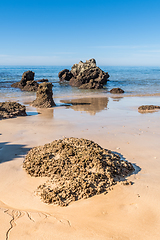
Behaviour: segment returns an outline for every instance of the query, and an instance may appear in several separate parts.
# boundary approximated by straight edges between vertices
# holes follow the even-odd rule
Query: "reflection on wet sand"
[[[38,113],[40,113],[40,117],[45,118],[46,118],[50,119],[54,117],[54,109],[52,108],[40,108],[42,109],[38,109]]]
[[[98,112],[103,111],[101,110],[107,109],[108,101],[109,101],[107,97],[102,97],[98,98],[83,98],[79,99],[65,100],[61,100],[60,102],[68,104],[70,104],[71,105],[65,107],[67,108],[71,108],[76,111],[84,111],[90,114],[90,115],[94,115]]]
[[[122,97],[110,97],[114,100],[112,101],[117,101],[118,102],[122,99],[124,98]]]

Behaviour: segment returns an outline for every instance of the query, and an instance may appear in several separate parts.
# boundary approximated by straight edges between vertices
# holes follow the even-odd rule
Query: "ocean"
[[[28,70],[31,70],[35,72],[35,80],[46,78],[53,83],[53,91],[54,97],[77,96],[85,94],[85,95],[90,94],[110,94],[109,92],[112,88],[116,87],[120,87],[125,91],[124,95],[142,95],[155,94],[160,93],[160,67],[134,67],[98,66],[103,70],[109,73],[110,77],[104,89],[94,90],[87,90],[70,87],[68,83],[60,83],[58,76],[59,71],[63,70],[64,68],[71,69],[71,66],[0,66],[0,100],[5,97],[9,98],[14,96],[19,98],[23,93],[23,95],[27,94],[28,95],[34,93],[28,93],[24,92],[19,89],[11,87],[11,84],[15,82],[20,81],[23,73]]]

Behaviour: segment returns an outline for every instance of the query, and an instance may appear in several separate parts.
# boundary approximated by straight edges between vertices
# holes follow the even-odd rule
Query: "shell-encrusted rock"
[[[160,106],[152,105],[143,105],[139,107],[138,108],[139,113],[140,112],[144,112],[158,110],[160,109]]]
[[[12,118],[16,116],[24,116],[28,115],[26,113],[26,108],[25,106],[20,104],[16,102],[0,102],[0,119],[7,118]]]
[[[134,168],[131,163],[121,160],[119,156],[109,150],[104,149],[92,141],[81,138],[65,138],[62,140],[56,140],[51,143],[31,149],[28,153],[23,164],[23,166],[30,176],[41,177],[47,176],[51,178],[46,183],[39,186],[37,192],[45,203],[53,203],[62,206],[67,206],[70,202],[85,198],[91,197],[97,194],[106,193],[109,187],[115,184],[118,177],[123,177],[129,174]]]

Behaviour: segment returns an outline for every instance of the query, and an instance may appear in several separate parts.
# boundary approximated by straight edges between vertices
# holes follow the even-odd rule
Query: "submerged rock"
[[[28,115],[26,113],[26,107],[16,102],[0,102],[0,119],[8,118],[12,118],[16,116],[24,116]]]
[[[133,171],[134,169],[131,163],[121,160],[119,155],[112,152],[101,147],[92,141],[81,138],[80,139],[71,137],[58,140],[52,142],[43,146],[35,147],[29,151],[24,161],[23,166],[27,173],[35,177],[49,177],[50,179],[45,183],[38,187],[37,192],[45,203],[53,203],[62,206],[67,206],[71,201],[75,201],[84,198],[88,198],[100,193],[107,193],[110,187],[115,184],[117,180],[123,178]]]
[[[40,84],[39,85],[36,95],[36,101],[35,99],[32,103],[32,106],[42,108],[49,108],[53,106],[55,106],[54,100],[53,100],[52,83],[45,82]]]
[[[19,88],[24,91],[37,91],[38,87],[38,83],[35,81],[34,80],[34,75],[35,73],[31,71],[27,71],[23,73],[22,78],[20,82],[13,83],[11,86],[12,87]]]
[[[139,107],[138,106],[138,111],[139,111],[142,112],[140,111],[145,112],[150,111],[159,110],[160,108],[160,106],[152,105],[143,105]]]
[[[71,69],[71,71],[70,71],[67,69],[62,70],[58,75],[61,81],[67,80],[71,86],[76,87],[78,87],[82,89],[98,89],[103,88],[103,84],[104,86],[107,82],[109,77],[109,74],[103,71],[98,67],[97,68],[95,59],[91,59],[84,62],[80,61],[78,64],[74,64]]]
[[[123,92],[125,91],[120,88],[114,88],[110,90],[110,93],[116,94],[123,93],[125,93]]]

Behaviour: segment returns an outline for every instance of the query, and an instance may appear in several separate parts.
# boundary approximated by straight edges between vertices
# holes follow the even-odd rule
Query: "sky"
[[[85,61],[91,58],[95,58],[98,65],[113,66],[160,66],[160,1],[158,0],[104,0],[73,0],[24,0],[0,0],[0,65],[72,65],[79,62],[80,60]]]

